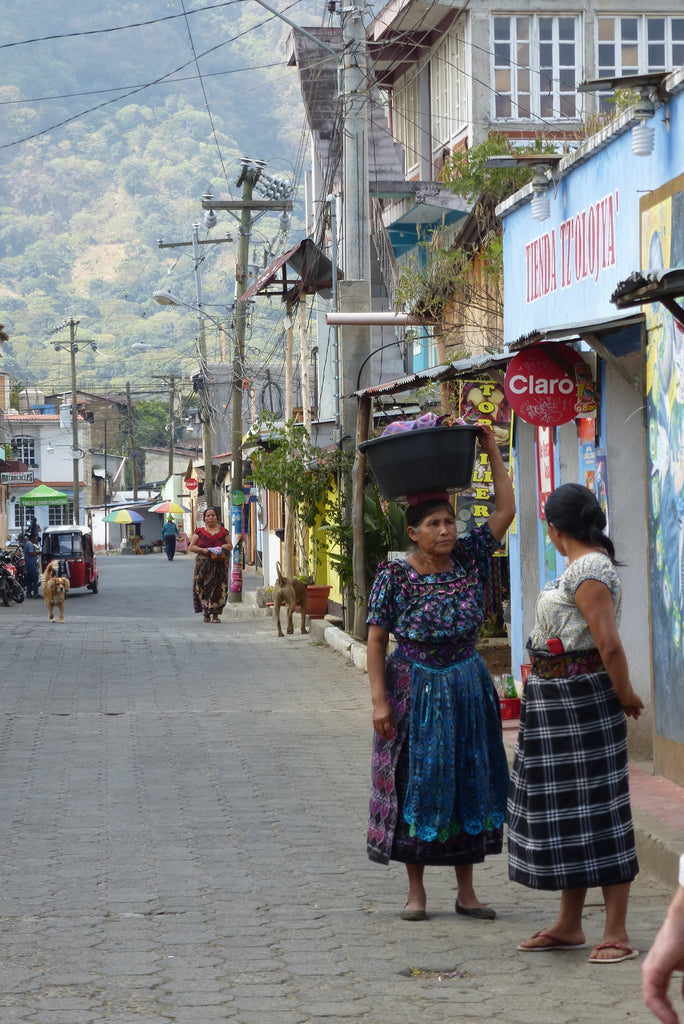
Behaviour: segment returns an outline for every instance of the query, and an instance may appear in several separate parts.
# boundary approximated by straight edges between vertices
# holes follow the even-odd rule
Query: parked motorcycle
[[[11,563],[14,565],[17,571],[17,578],[21,586],[26,590],[26,576],[24,550],[22,544],[10,544],[7,548],[4,554],[9,555]]]
[[[5,552],[0,553],[0,602],[7,608],[12,600],[19,604],[23,602],[25,598],[25,591],[18,578],[18,572],[17,567],[12,560],[12,556]]]

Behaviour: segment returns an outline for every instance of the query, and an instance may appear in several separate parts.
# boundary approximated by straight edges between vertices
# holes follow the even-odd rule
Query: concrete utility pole
[[[76,354],[78,348],[75,342],[77,320],[70,319],[69,323],[70,331],[71,388],[72,447],[73,487],[73,523],[78,526],[80,517],[80,466],[78,436],[77,387],[76,374]]]
[[[78,428],[77,393],[76,366],[76,355],[82,345],[89,346],[93,351],[97,351],[96,342],[89,340],[76,341],[76,329],[80,321],[74,318],[68,318],[57,330],[68,325],[70,332],[70,338],[68,343],[54,342],[54,349],[58,351],[68,348],[70,353],[71,373],[71,404],[72,438],[73,492],[72,506],[73,510],[72,517],[73,524],[78,525],[80,518],[80,459],[86,455],[79,447]]]
[[[370,212],[368,156],[368,85],[367,52],[363,7],[359,4],[341,12],[344,62],[343,185],[344,279],[339,286],[339,304],[342,311],[367,313],[371,308],[370,265]],[[364,565],[365,557],[363,468],[366,460],[357,452],[355,468],[352,506],[354,619],[352,632],[361,638],[366,635],[366,608],[367,600]],[[348,395],[356,391],[358,367],[371,355],[371,333],[368,325],[350,325],[341,328],[341,394]],[[355,400],[344,399],[341,408],[341,437],[357,437],[360,411]]]

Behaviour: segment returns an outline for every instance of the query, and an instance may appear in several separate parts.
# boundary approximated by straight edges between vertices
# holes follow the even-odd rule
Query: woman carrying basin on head
[[[483,581],[491,557],[515,516],[513,489],[492,430],[483,426],[479,432],[479,446],[489,457],[495,492],[495,510],[487,522],[458,540],[454,512],[446,492],[412,496],[406,516],[409,537],[414,546],[406,560],[381,564],[373,585],[368,606],[368,671],[372,697],[374,734],[371,793],[367,849],[370,858],[383,864],[393,859],[406,864],[409,895],[401,918],[414,921],[426,919],[426,894],[423,882],[425,865],[454,866],[458,889],[457,914],[493,920],[496,911],[480,903],[473,888],[473,865],[482,862],[487,854],[501,853],[508,780],[507,762],[502,740],[499,699],[486,666],[474,648],[485,616]],[[396,637],[398,648],[386,659],[390,632]]]

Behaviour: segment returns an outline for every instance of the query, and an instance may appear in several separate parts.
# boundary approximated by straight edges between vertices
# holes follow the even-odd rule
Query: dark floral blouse
[[[411,660],[439,666],[467,657],[472,653],[485,617],[484,581],[489,576],[489,559],[499,544],[485,523],[457,542],[451,554],[452,569],[441,573],[421,575],[405,560],[381,563],[369,597],[367,622],[394,634],[398,642],[398,654]]]

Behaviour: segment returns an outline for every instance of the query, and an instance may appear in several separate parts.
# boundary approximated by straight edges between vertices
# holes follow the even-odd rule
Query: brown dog
[[[44,576],[44,600],[49,612],[49,618],[51,622],[55,621],[54,614],[55,608],[59,608],[60,615],[59,622],[64,624],[64,610],[66,593],[70,588],[69,579],[57,575],[58,563],[54,560],[47,565]]]
[[[287,612],[287,634],[294,634],[293,619],[293,613],[298,605],[301,613],[301,633],[306,634],[305,622],[307,611],[307,584],[303,581],[283,576],[280,563],[276,562],[277,578],[273,588],[274,612],[277,624],[277,636],[283,637],[280,619],[280,612],[281,606],[285,605]]]

